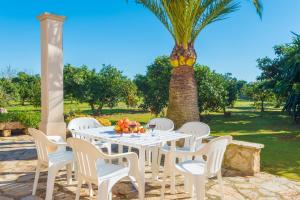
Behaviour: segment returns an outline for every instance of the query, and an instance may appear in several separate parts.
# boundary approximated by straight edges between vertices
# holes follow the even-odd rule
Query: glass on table
[[[149,124],[148,126],[151,130],[151,135],[154,136],[155,136],[154,131],[154,130],[156,126],[155,124]]]

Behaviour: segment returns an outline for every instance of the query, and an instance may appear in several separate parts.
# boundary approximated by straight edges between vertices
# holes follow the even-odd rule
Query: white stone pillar
[[[63,87],[63,60],[62,37],[62,33],[63,23],[66,17],[62,16],[59,16],[47,13],[45,13],[37,17],[40,21],[41,27],[41,105],[41,116],[40,129],[48,135],[60,135],[66,138],[66,125],[64,121],[63,110],[64,112]]]

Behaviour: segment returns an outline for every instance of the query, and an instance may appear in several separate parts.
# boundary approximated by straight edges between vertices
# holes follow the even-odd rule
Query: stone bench
[[[260,156],[261,150],[265,146],[262,144],[247,142],[243,141],[233,140],[228,146],[225,153],[222,168],[226,171],[231,171],[229,172],[232,176],[234,174],[238,175],[249,176],[255,175],[253,174],[260,172]],[[204,142],[208,142],[215,137],[208,137],[210,138],[204,140]]]
[[[11,136],[11,132],[14,130],[23,130],[23,131],[27,128],[19,122],[3,122],[1,123],[0,124],[0,136],[5,137],[9,137]]]

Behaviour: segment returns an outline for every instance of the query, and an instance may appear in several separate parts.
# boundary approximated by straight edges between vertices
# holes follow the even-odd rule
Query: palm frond
[[[261,18],[262,18],[262,14],[263,8],[261,1],[262,0],[252,0],[252,2],[254,5],[258,14],[260,17]]]
[[[177,45],[182,45],[185,49],[191,43],[193,43],[201,31],[208,25],[214,22],[221,20],[226,19],[227,15],[235,11],[239,8],[240,0],[134,0],[138,3],[142,4],[152,12],[164,25],[173,37]],[[257,12],[260,17],[262,16],[262,7],[261,0],[251,0],[256,9]]]
[[[170,20],[167,15],[166,11],[163,5],[161,0],[136,0],[136,2],[143,5],[147,8],[158,18],[171,34],[173,37],[174,39],[175,37],[172,25],[170,22]]]
[[[220,0],[216,1],[212,0],[207,0],[202,2],[204,3],[200,5],[197,11],[199,13],[197,17],[198,17],[197,22],[198,23],[194,24],[193,32],[191,36],[191,40],[194,41],[202,30],[208,25],[214,22],[225,19],[227,15],[235,11],[239,8],[239,2],[235,2],[231,0]]]

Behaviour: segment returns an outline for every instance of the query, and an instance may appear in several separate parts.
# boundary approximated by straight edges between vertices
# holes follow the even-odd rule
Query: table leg
[[[140,193],[139,199],[142,200],[144,199],[145,193],[145,183],[146,185],[145,180],[145,148],[140,148],[139,151],[139,165],[141,181],[141,185],[139,187],[140,191],[139,195]]]
[[[171,148],[169,160],[169,168],[170,172],[171,184],[170,188],[171,190],[171,194],[175,194],[176,193],[175,188],[175,168],[174,170],[175,164],[175,160],[174,153],[176,149],[176,141],[171,141]]]

